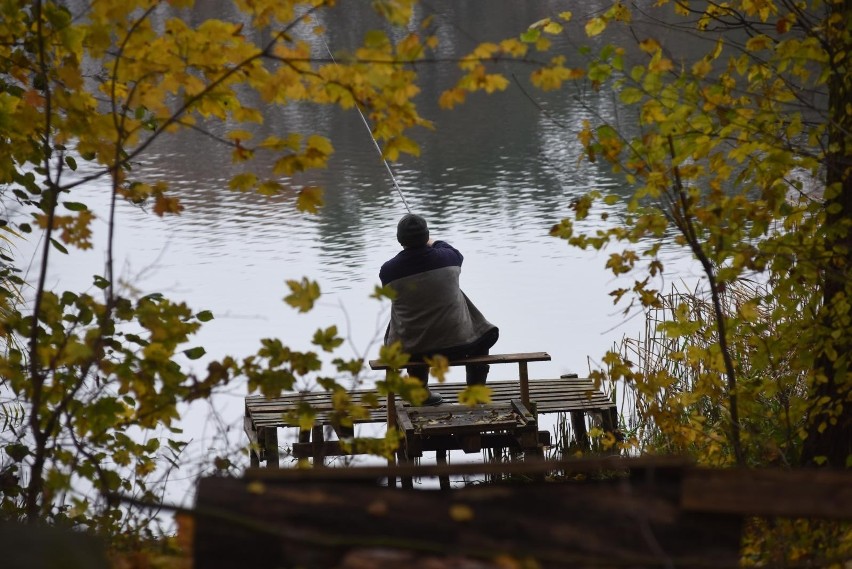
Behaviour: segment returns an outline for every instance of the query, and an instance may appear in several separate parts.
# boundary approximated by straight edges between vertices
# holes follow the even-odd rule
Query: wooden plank
[[[614,403],[604,396],[587,397],[583,394],[557,393],[538,395],[534,393],[530,400],[539,404],[555,405],[561,402],[584,404],[593,404],[600,407],[615,407]],[[252,417],[259,417],[265,415],[283,415],[289,412],[295,411],[295,407],[291,408],[285,404],[283,405],[249,409],[248,415]],[[494,392],[491,401],[504,403],[520,397],[518,392]],[[312,409],[316,412],[331,413],[335,411],[330,404],[326,402],[312,405]],[[454,395],[448,390],[444,390],[445,404],[455,404],[458,398],[446,395]],[[384,412],[384,406],[366,410],[370,412]],[[411,406],[406,401],[405,406]]]
[[[407,411],[400,402],[396,403],[397,414],[396,414],[399,427],[402,431],[405,437],[402,451],[407,458],[412,458],[422,456],[422,449],[420,437],[417,435],[415,427],[411,420]]]
[[[457,366],[471,364],[495,364],[540,361],[551,361],[551,356],[545,352],[532,352],[528,353],[495,354],[456,359],[449,361],[449,366]],[[369,364],[372,370],[386,370],[391,368],[379,361],[381,360],[370,360]],[[424,362],[410,362],[403,367],[422,367],[428,365]]]
[[[609,406],[603,407],[597,404],[579,401],[574,402],[570,402],[547,404],[538,404],[536,407],[539,414],[577,411],[594,412],[603,412],[614,407]],[[271,426],[288,427],[294,428],[299,426],[294,422],[287,421],[279,414],[268,414],[266,415],[253,415],[253,419],[259,428]],[[386,423],[386,414],[382,411],[372,413],[367,417],[355,420],[355,424],[372,423]],[[329,413],[317,412],[316,423],[327,424],[332,423],[332,415]],[[535,399],[532,403],[536,403]]]
[[[546,396],[550,394],[571,394],[576,396],[593,395],[598,395],[608,400],[607,396],[595,389],[593,383],[589,380],[568,385],[563,380],[531,379],[529,383],[531,397],[538,396]],[[289,408],[296,408],[300,402],[314,403],[329,401],[330,393],[323,391],[293,394],[277,398],[267,398],[256,396],[250,396],[246,398],[247,409],[256,410],[283,405]],[[498,396],[505,393],[520,395],[520,391],[518,383],[512,380],[499,380],[487,382],[486,386],[490,388],[493,395]],[[465,383],[447,382],[429,386],[439,392],[445,392],[456,395],[467,387]],[[375,394],[375,389],[362,389],[349,392],[354,402],[359,402],[365,394]],[[378,400],[378,406],[384,406],[386,397],[379,395]]]
[[[369,442],[383,442],[385,439],[359,437],[346,444],[339,441],[323,441],[322,446],[322,452],[325,457],[346,456],[365,454],[365,448]],[[482,433],[480,439],[482,448],[512,448],[521,450],[516,437],[508,433]],[[410,458],[421,456],[423,452],[433,452],[439,450],[462,450],[461,442],[448,437],[437,437],[423,440],[420,447],[420,454]],[[314,443],[309,442],[305,443],[293,443],[292,448],[292,455],[296,458],[311,458],[315,450]],[[550,446],[550,434],[547,430],[537,431],[538,445]]]
[[[269,399],[254,397],[246,398],[246,407],[250,413],[267,411],[284,412],[297,409],[299,404],[303,402],[308,403],[315,407],[320,406],[332,411],[330,396],[327,392],[314,392],[309,395],[305,394]],[[602,402],[611,403],[608,397],[595,389],[591,383],[574,386],[564,386],[549,380],[530,380],[530,397],[534,400],[556,399],[564,397],[580,398],[589,397]],[[519,398],[520,391],[516,381],[497,381],[486,384],[491,390],[493,399]],[[456,398],[466,385],[462,383],[446,383],[430,386],[435,390],[452,398]],[[376,391],[367,389],[349,392],[354,402],[359,404],[362,396]],[[384,408],[386,398],[379,396],[379,405],[375,409]]]
[[[605,395],[595,390],[591,381],[585,378],[576,380],[530,379],[529,384],[531,402],[535,403],[538,413],[569,412],[573,411],[604,412],[608,410],[612,417],[615,413],[615,404]],[[311,392],[271,399],[255,396],[246,397],[246,412],[256,428],[269,426],[296,427],[296,421],[283,415],[297,409],[300,402],[307,402],[313,407],[317,415],[317,423],[330,424],[334,411],[328,392]],[[492,390],[492,400],[496,403],[504,403],[522,396],[517,381],[494,381],[487,384]],[[358,423],[381,423],[387,421],[387,410],[384,397],[379,397],[380,405],[369,409],[369,417],[354,421]],[[444,383],[432,387],[449,401],[457,400],[458,395],[467,385],[463,383]],[[358,402],[362,396],[376,391],[369,388],[350,392],[354,402]],[[404,403],[407,409],[410,404]]]
[[[675,471],[679,472],[693,463],[680,457],[650,457],[626,458],[613,456],[578,459],[567,459],[555,461],[541,461],[537,463],[512,462],[506,463],[468,463],[450,464],[444,467],[432,464],[400,465],[391,468],[383,466],[353,466],[342,468],[308,469],[288,468],[274,470],[261,468],[249,468],[244,471],[244,479],[268,482],[272,484],[300,481],[335,481],[350,480],[371,481],[382,480],[389,476],[397,477],[401,476],[432,477],[443,475],[463,476],[490,475],[528,476],[541,473],[556,472],[589,473],[602,471],[615,472],[635,472],[639,474]]]
[[[437,407],[425,408],[409,408],[408,414],[414,426],[415,430],[425,436],[444,434],[459,434],[484,431],[491,431],[513,429],[520,425],[518,416],[509,405],[470,406],[458,405],[442,405]]]
[[[536,425],[536,418],[532,414],[524,403],[520,400],[516,399],[512,399],[510,402],[512,407],[519,416],[523,419],[526,424]]]
[[[257,431],[250,417],[245,415],[244,420],[244,430],[249,440],[250,463],[254,466],[258,466],[260,461],[265,459],[265,455],[264,450],[259,441]]]
[[[475,432],[473,433],[460,435],[459,440],[459,448],[466,454],[478,453],[483,449],[482,441],[482,432]]]
[[[400,429],[407,433],[415,430],[406,408],[403,407],[400,402],[396,402],[397,414],[397,419]]]
[[[194,566],[209,569],[244,567],[263,569],[278,567],[447,567],[493,567],[501,557],[544,569],[574,567],[738,567],[742,523],[739,516],[685,512],[677,509],[678,483],[676,478],[618,479],[599,482],[541,483],[502,485],[476,485],[447,492],[381,488],[360,483],[330,483],[308,482],[270,485],[225,478],[202,478],[198,488],[195,522]],[[367,552],[380,553],[385,562],[355,564],[353,556]]]
[[[723,470],[691,469],[685,474],[681,504],[684,509],[703,512],[727,512],[745,515],[834,518],[852,520],[852,470],[804,469],[795,471],[762,469],[758,470],[732,469]]]
[[[594,387],[593,383],[589,380],[568,384],[563,380],[537,379],[529,379],[530,397],[552,394],[598,395],[609,400],[606,396]],[[247,408],[253,410],[284,405],[290,408],[296,408],[300,402],[312,403],[329,401],[330,394],[324,390],[315,392],[292,394],[276,398],[266,398],[259,396],[252,396],[246,397]],[[520,396],[520,389],[517,381],[511,380],[498,380],[489,382],[485,385],[490,388],[493,395],[498,396],[502,393],[510,393]],[[467,387],[465,383],[447,382],[429,386],[439,392],[446,392],[456,395]],[[363,396],[369,394],[375,394],[375,389],[360,389],[349,392],[354,402],[360,403]],[[386,402],[384,396],[378,395],[378,406],[384,406]]]

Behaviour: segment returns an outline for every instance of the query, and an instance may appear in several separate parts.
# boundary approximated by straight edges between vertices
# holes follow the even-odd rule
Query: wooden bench
[[[528,419],[543,413],[569,412],[578,442],[587,440],[584,416],[587,412],[601,414],[604,430],[614,431],[617,423],[615,403],[595,388],[591,380],[574,376],[564,376],[558,379],[529,379],[527,362],[551,360],[544,351],[526,354],[498,354],[449,362],[454,366],[476,363],[517,363],[519,367],[518,380],[489,381],[487,385],[492,391],[492,404],[505,407],[517,402],[513,408],[524,422],[518,426],[518,435],[530,449],[534,438],[536,447],[549,442],[549,433],[536,431],[535,435],[530,434],[535,424]],[[299,442],[293,444],[293,455],[298,458],[313,458],[321,464],[323,457],[353,454],[353,450],[342,448],[339,441],[324,441],[323,426],[334,425],[334,411],[328,391],[294,393],[275,398],[252,396],[246,398],[244,428],[251,444],[251,465],[256,466],[265,460],[267,467],[277,468],[279,464],[277,428],[299,428],[299,423],[292,416],[302,405],[309,404],[315,414],[314,428],[300,431]],[[415,407],[410,409],[408,404],[397,401],[393,393],[389,397],[379,396],[377,405],[369,408],[367,417],[355,421],[359,423],[385,423],[397,428],[400,411],[411,420],[411,411],[422,417],[430,413],[429,409],[448,409],[448,403],[434,408]],[[462,439],[462,450],[476,448],[478,444],[485,447],[510,446],[513,437],[502,434],[487,434],[478,439],[473,435]],[[467,386],[463,383],[445,383],[430,385],[448,401],[457,401],[459,393]],[[353,403],[360,403],[367,394],[375,395],[375,389],[361,389],[348,392]],[[430,436],[425,447],[421,444],[421,450],[439,450],[436,445],[451,446]],[[369,363],[373,370],[388,370],[375,359]],[[414,442],[414,422],[407,431]],[[417,456],[415,447],[411,454]]]

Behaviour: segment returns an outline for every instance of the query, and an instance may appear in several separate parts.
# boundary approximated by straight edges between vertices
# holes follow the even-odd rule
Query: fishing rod
[[[361,110],[360,105],[357,100],[355,106],[361,119],[369,134],[374,146],[379,154],[380,158],[384,164],[396,190],[400,197],[402,202],[408,213],[413,213],[408,204],[392,170],[388,161],[384,157],[378,142],[372,133],[372,130],[364,114]],[[328,45],[322,37],[320,37],[332,62],[337,66],[337,62],[331,52]]]

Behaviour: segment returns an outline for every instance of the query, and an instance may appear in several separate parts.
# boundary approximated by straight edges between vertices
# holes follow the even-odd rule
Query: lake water
[[[330,136],[336,151],[328,168],[295,181],[324,186],[326,204],[316,216],[298,213],[291,195],[271,198],[229,192],[226,182],[235,171],[229,151],[203,135],[189,133],[158,143],[135,170],[148,178],[169,180],[186,207],[182,215],[161,219],[125,203],[120,207],[117,240],[122,275],[143,293],[158,291],[188,302],[195,310],[210,309],[216,316],[197,337],[209,356],[192,364],[200,368],[210,358],[247,355],[257,350],[260,338],[277,337],[294,348],[307,349],[314,330],[336,324],[348,340],[341,354],[374,359],[388,319],[388,306],[368,297],[378,283],[379,266],[399,251],[394,228],[405,209],[358,113],[303,107],[269,111],[265,125],[257,129],[258,140],[268,133],[317,132]],[[513,84],[505,94],[472,97],[460,110],[442,111],[435,105],[438,96],[457,76],[452,64],[423,66],[421,113],[435,122],[435,131],[415,133],[423,155],[392,164],[393,172],[412,210],[427,217],[433,238],[449,241],[465,255],[461,286],[489,320],[500,327],[500,339],[492,352],[547,351],[553,361],[530,364],[531,377],[555,377],[571,371],[584,376],[624,335],[635,335],[643,325],[641,316],[623,314],[606,293],[618,285],[604,266],[608,252],[579,251],[548,235],[550,227],[569,214],[572,199],[593,188],[627,194],[620,180],[598,165],[582,161],[576,134],[583,119],[600,116],[630,127],[628,117],[620,117],[611,93],[534,94],[544,112]],[[547,14],[546,3],[503,2],[503,11],[490,2],[438,2],[443,57],[462,56],[475,42],[511,36],[520,23],[531,23]],[[245,443],[242,428],[244,385],[236,385],[226,394],[187,412],[186,431],[194,440],[197,454]],[[49,282],[76,289],[90,287],[92,274],[103,272],[105,220],[99,219],[95,251],[58,259]],[[323,296],[314,311],[301,315],[282,301],[288,291],[284,281],[305,276],[319,281]],[[325,22],[332,51],[353,46],[359,35],[342,18]],[[105,212],[105,189],[94,184],[81,189],[76,200],[95,204],[96,211]],[[492,379],[510,378],[516,366],[492,366]],[[688,264],[673,252],[667,254],[680,274],[689,274]],[[450,380],[463,381],[463,371],[455,371]],[[617,220],[621,211],[614,205],[610,219]]]

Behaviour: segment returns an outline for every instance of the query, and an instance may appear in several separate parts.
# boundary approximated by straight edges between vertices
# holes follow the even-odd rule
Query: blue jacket
[[[495,326],[486,320],[460,288],[459,283],[463,255],[445,241],[435,241],[432,246],[405,249],[383,265],[379,273],[382,284],[390,286],[397,294],[392,303],[390,323],[385,336],[386,346],[399,340],[407,353],[425,355],[473,343]]]

